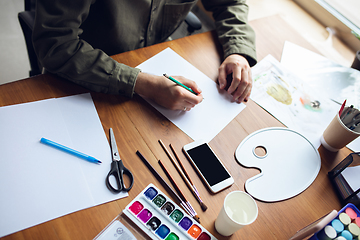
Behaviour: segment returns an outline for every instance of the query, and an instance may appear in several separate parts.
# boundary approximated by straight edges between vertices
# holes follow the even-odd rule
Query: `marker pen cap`
[[[334,239],[337,235],[336,231],[332,226],[328,225],[324,227],[317,235],[318,239],[321,240],[329,240]]]
[[[334,219],[331,223],[331,225],[336,231],[338,233],[342,232],[344,230],[344,226],[342,222],[338,219]]]
[[[357,217],[354,222],[356,223],[359,228],[360,226],[360,217]]]
[[[346,213],[343,212],[339,214],[339,220],[346,226],[350,224],[351,223],[351,219],[350,218]]]
[[[341,237],[342,236],[347,240],[352,240],[353,238],[352,234],[347,230],[345,230],[341,233]]]
[[[355,223],[351,223],[347,226],[347,230],[351,233],[353,237],[358,237],[360,234],[360,229]]]
[[[345,240],[347,239],[342,236],[338,236],[340,237],[335,238],[335,240]]]
[[[349,216],[352,221],[356,219],[357,218],[357,214],[351,207],[347,207],[345,210],[345,213]]]

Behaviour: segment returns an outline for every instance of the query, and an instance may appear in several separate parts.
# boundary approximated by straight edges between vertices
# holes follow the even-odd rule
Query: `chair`
[[[25,0],[25,11],[18,13],[18,17],[24,36],[26,44],[29,59],[30,63],[29,77],[41,74],[41,68],[34,50],[32,40],[32,35],[35,17],[35,0]],[[192,34],[195,31],[201,29],[202,25],[201,22],[193,12],[189,12],[185,20],[185,21],[188,26],[188,35]]]
[[[28,55],[30,63],[30,67],[29,76],[33,76],[37,75],[41,73],[41,71],[36,54],[33,47],[32,38],[32,33],[34,24],[35,16],[35,0],[25,0],[25,11],[18,13],[18,17],[24,36],[28,53]]]
[[[188,30],[189,34],[192,34],[194,31],[199,30],[202,28],[202,25],[200,20],[194,13],[190,11],[187,16],[185,20],[188,26]]]

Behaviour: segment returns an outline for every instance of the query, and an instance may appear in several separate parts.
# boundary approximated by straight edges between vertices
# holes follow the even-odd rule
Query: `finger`
[[[180,86],[175,86],[172,90],[171,98],[170,98],[166,101],[165,106],[166,107],[172,110],[180,110],[184,111],[185,107],[190,109],[202,101],[203,98],[201,94],[197,95],[194,94]]]
[[[227,74],[225,64],[222,64],[219,68],[219,73],[218,80],[220,89],[224,89],[226,87],[227,83]]]
[[[192,108],[196,106],[197,104],[198,103],[194,103],[186,100],[184,102],[184,106],[188,108]]]
[[[184,111],[190,111],[193,107],[194,109],[195,105],[189,102],[185,101],[183,102],[179,105],[178,109]]]
[[[185,111],[189,111],[193,108],[203,100],[203,96],[201,94],[197,95],[195,95],[191,93],[187,92],[188,93],[184,93],[184,97],[182,103],[180,103],[181,109],[181,110]]]
[[[192,89],[195,93],[200,94],[202,91],[194,81],[187,79],[183,77],[178,77],[180,78],[182,83],[186,86]]]
[[[203,95],[201,93],[197,95],[194,94],[188,91],[184,93],[184,101],[193,106],[194,106],[202,102],[203,99]]]
[[[244,99],[244,102],[248,102],[248,101],[250,97],[251,91],[251,87],[247,88],[247,94],[243,94],[246,95]]]
[[[245,102],[247,102],[251,91],[251,88],[247,86],[242,93],[235,101],[238,103],[240,103],[244,101]]]
[[[202,103],[203,97],[201,93],[202,92],[201,90],[194,81],[187,79],[183,77],[178,77],[181,82],[186,86],[192,89],[197,95],[180,86],[178,86],[182,88],[178,90],[182,91],[181,92],[181,97],[187,102],[194,106],[200,103],[201,101]]]
[[[181,110],[184,111],[189,111],[194,107],[185,107]]]
[[[251,94],[252,88],[252,79],[251,70],[249,73],[250,84],[248,85],[246,97],[245,96],[244,100],[246,103],[249,99]]]
[[[237,67],[236,66],[233,70],[232,78],[230,86],[227,91],[228,93],[233,95],[233,94],[238,88],[242,80],[242,72],[243,72],[241,68]]]
[[[242,71],[242,80],[233,96],[235,101],[239,103],[243,102],[245,99],[249,97],[251,91],[252,85],[251,75],[250,77],[248,71]]]

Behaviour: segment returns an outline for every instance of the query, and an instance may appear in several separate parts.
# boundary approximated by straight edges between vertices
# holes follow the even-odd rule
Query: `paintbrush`
[[[185,196],[182,192],[178,185],[177,185],[175,181],[172,177],[169,172],[166,168],[161,161],[162,160],[158,160],[159,165],[160,165],[163,170],[174,187],[182,199],[187,205],[194,215],[197,215],[196,211],[194,209],[191,205],[189,201],[187,200]]]
[[[169,145],[172,151],[180,166],[182,170],[186,177],[186,179],[185,180],[183,176],[184,181],[187,183],[187,184],[189,188],[192,192],[198,201],[203,211],[205,211],[207,210],[207,206],[205,204],[202,200],[199,193],[196,188],[187,172],[180,159],[178,155],[172,145],[171,144]]]
[[[200,223],[200,219],[199,216],[198,216],[191,211],[187,205],[176,193],[167,183],[160,175],[152,166],[142,154],[138,151],[136,153],[139,157],[149,169],[158,180],[165,188],[168,192],[174,196],[174,197],[189,215],[193,217],[198,223]]]
[[[203,201],[201,199],[196,189],[193,185],[193,184],[189,182],[189,180],[179,166],[170,153],[162,141],[163,140],[159,140],[159,142],[162,147],[166,153],[169,158],[172,162],[183,179],[187,185],[188,187],[194,195],[195,197],[198,201],[203,211],[206,211],[207,207]]]

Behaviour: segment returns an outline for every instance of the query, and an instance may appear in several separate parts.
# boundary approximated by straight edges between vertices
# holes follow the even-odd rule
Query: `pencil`
[[[167,183],[160,175],[152,166],[142,154],[138,151],[136,153],[138,156],[144,163],[158,180],[165,188],[168,192],[172,194],[179,203],[189,215],[193,217],[196,221],[200,223],[199,216],[193,214],[187,205],[176,193]]]
[[[199,94],[195,92],[190,88],[181,83],[177,80],[170,76],[165,73],[162,75],[175,83],[180,86],[184,88],[192,93],[196,95],[197,95]]]
[[[166,153],[169,158],[172,162],[183,179],[187,185],[190,190],[191,190],[195,197],[198,201],[203,211],[206,211],[207,207],[203,201],[202,201],[194,187],[189,181],[183,172],[180,168],[179,166],[173,158],[172,156],[162,141],[163,140],[159,140],[159,142],[162,147]]]

